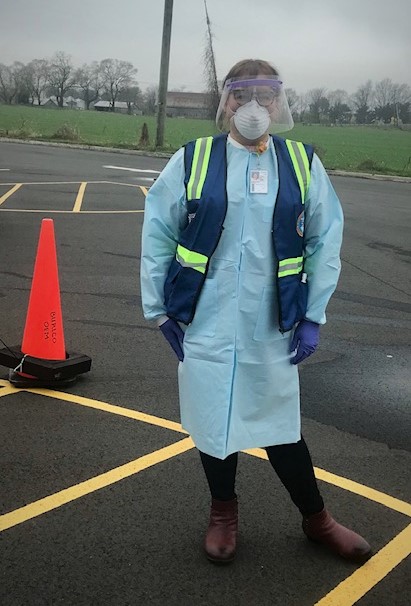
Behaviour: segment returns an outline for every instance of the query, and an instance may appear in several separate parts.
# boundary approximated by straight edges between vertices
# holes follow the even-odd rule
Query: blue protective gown
[[[178,368],[181,421],[199,450],[221,459],[242,449],[298,442],[300,438],[300,408],[298,368],[290,363],[290,342],[293,332],[279,333],[276,288],[276,263],[272,240],[272,220],[278,185],[278,172],[275,150],[271,139],[268,150],[260,156],[227,137],[227,182],[228,208],[221,239],[212,257],[193,321],[186,329],[184,340],[184,360]],[[187,223],[184,182],[184,158],[182,148],[171,159],[147,195],[142,240],[141,287],[145,319],[154,320],[165,314],[163,288],[169,266],[175,254],[180,232]],[[305,204],[305,270],[309,287],[307,319],[321,324],[325,323],[325,308],[336,286],[340,270],[339,254],[342,236],[343,218],[340,204],[320,160],[314,155],[311,174],[311,182]],[[257,169],[268,171],[268,193],[250,194],[250,172]]]

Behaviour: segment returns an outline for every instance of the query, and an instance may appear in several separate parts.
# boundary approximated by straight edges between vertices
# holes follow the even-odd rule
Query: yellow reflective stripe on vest
[[[176,260],[184,267],[190,267],[195,270],[201,273],[205,274],[206,266],[208,261],[208,257],[204,255],[190,250],[186,248],[181,245],[177,245]]]
[[[297,142],[290,140],[286,140],[286,144],[290,155],[297,178],[301,192],[301,202],[304,204],[310,181],[310,171],[308,157],[304,146],[301,142]]]
[[[207,137],[196,139],[190,177],[187,187],[187,196],[188,200],[199,199],[201,195],[207,172],[210,156],[213,137]]]
[[[303,257],[288,258],[280,261],[278,271],[278,277],[282,277],[290,275],[297,274],[301,272],[303,267]]]

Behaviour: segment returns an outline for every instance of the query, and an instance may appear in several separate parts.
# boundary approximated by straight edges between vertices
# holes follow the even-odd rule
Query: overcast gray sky
[[[272,61],[280,71],[286,86],[301,92],[321,86],[331,89],[342,88],[350,92],[369,79],[377,81],[389,76],[394,82],[411,84],[411,37],[410,32],[411,0],[287,0],[207,0],[209,16],[212,23],[218,77],[222,78],[236,61],[245,58],[260,58]],[[158,83],[164,8],[164,0],[17,0],[0,0],[0,63],[9,64],[16,60],[26,63],[35,58],[50,58],[55,51],[61,50],[72,56],[75,66],[109,57],[131,61],[138,70],[137,78],[142,89]],[[204,87],[202,54],[204,49],[206,26],[203,0],[174,0],[169,82],[169,88],[185,86],[186,90],[201,91]]]

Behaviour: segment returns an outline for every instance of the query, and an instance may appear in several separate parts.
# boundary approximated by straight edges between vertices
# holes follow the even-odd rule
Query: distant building
[[[167,92],[166,103],[166,115],[169,117],[181,117],[205,119],[209,118],[208,96],[207,93],[185,92],[179,92],[172,91]]]
[[[126,102],[116,101],[114,107],[116,113],[131,114],[137,115],[141,115],[142,111],[134,104],[130,104],[130,105]],[[112,111],[112,105],[110,101],[100,100],[93,104],[96,111],[103,111],[107,112]]]
[[[79,98],[75,98],[71,96],[67,96],[69,97],[64,97],[64,107],[67,107],[73,109],[85,109],[85,103],[83,99]]]
[[[51,97],[44,99],[41,103],[41,107],[50,108],[57,108],[59,107],[58,102],[56,97]],[[64,99],[63,101],[63,108],[64,106]]]
[[[68,96],[63,98],[63,108],[78,109],[85,109],[85,104],[83,100],[79,98],[75,98],[71,96]],[[58,102],[56,96],[50,96],[42,99],[40,106],[46,108],[59,108]],[[38,100],[34,98],[32,105],[35,106],[39,106]]]

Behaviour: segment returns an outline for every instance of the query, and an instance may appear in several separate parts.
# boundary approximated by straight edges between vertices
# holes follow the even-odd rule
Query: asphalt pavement
[[[337,176],[330,177],[344,207],[345,223],[342,276],[329,308],[318,352],[301,366],[303,428],[327,505],[337,519],[366,536],[377,555],[358,570],[305,540],[298,515],[261,452],[241,453],[237,488],[240,502],[240,546],[237,560],[229,567],[216,567],[205,560],[201,544],[207,521],[209,496],[196,451],[179,426],[176,360],[158,330],[142,318],[139,282],[140,239],[146,191],[168,160],[141,155],[0,142],[0,337],[8,346],[21,344],[41,219],[50,216],[55,224],[65,335],[67,349],[92,356],[92,371],[61,391],[11,389],[5,367],[0,367],[0,603],[5,606],[69,605],[290,606],[409,605],[411,489],[410,382],[411,303],[409,230],[411,184]]]

